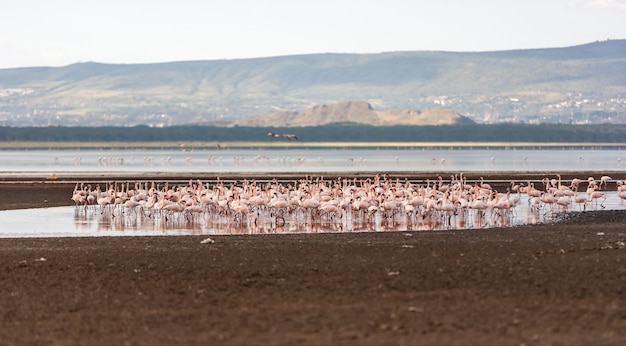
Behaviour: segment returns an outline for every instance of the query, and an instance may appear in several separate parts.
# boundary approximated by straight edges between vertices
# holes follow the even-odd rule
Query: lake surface
[[[293,172],[300,173],[329,172],[398,171],[435,172],[439,171],[454,172],[490,171],[507,172],[548,172],[555,173],[565,171],[621,171],[623,151],[618,149],[591,150],[587,149],[428,149],[424,148],[326,149],[242,149],[182,150],[0,150],[0,174],[8,175],[17,172],[54,174],[62,172],[100,173],[105,172],[213,172]],[[454,229],[477,229],[501,226],[511,226],[550,221],[556,214],[550,209],[531,210],[526,199],[516,208],[515,213],[505,218],[488,215],[482,217],[468,213],[444,220],[408,219],[402,216],[389,220],[376,216],[363,221],[347,215],[331,223],[307,222],[274,219],[239,222],[206,215],[200,220],[190,220],[184,217],[175,219],[148,217],[144,214],[133,217],[112,217],[100,214],[95,208],[90,209],[67,207],[6,211],[0,211],[0,237],[49,237],[116,236],[247,234],[408,231]],[[604,206],[608,209],[624,209],[624,202],[618,198],[612,181]],[[571,205],[568,210],[578,210],[576,205]]]
[[[334,149],[263,149],[168,150],[4,150],[0,151],[0,172],[111,172],[123,171],[132,172],[287,172],[364,171],[456,171],[461,172],[484,171],[549,171],[553,172],[582,170],[589,171],[622,170],[622,158],[626,160],[623,150],[615,149],[594,150],[576,149],[431,149],[426,148]]]

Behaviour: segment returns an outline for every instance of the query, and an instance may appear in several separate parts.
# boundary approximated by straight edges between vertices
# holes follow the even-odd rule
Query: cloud
[[[593,9],[608,10],[626,11],[626,0],[586,0],[586,6]]]

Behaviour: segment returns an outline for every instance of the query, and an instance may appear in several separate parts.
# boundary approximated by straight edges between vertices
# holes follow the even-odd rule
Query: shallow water
[[[420,217],[413,219],[400,215],[391,219],[383,218],[379,213],[368,219],[351,215],[332,220],[313,221],[305,218],[270,218],[253,220],[252,218],[239,222],[216,215],[205,215],[198,218],[192,218],[181,215],[174,217],[150,216],[140,213],[133,215],[119,213],[114,217],[109,214],[101,214],[99,208],[67,207],[0,211],[0,238],[47,237],[162,236],[187,235],[273,234],[286,233],[333,233],[356,232],[413,231],[430,231],[454,229],[480,229],[496,227],[504,227],[547,222],[563,211],[557,208],[544,207],[534,211],[529,207],[527,198],[523,195],[519,204],[509,216],[498,216],[488,211],[485,216],[479,216],[474,210],[447,218],[434,217],[425,219]],[[588,205],[587,210],[626,210],[626,205],[614,191],[606,192],[607,198],[603,208],[592,203]],[[568,211],[579,211],[580,206],[573,204]]]
[[[461,172],[484,171],[513,172],[610,171],[621,170],[623,152],[619,148],[598,150],[565,147],[557,149],[534,148],[518,149],[511,148],[487,149],[452,148],[446,149],[410,148],[348,149],[339,148],[309,149],[264,149],[142,150],[138,149],[118,150],[0,150],[0,174],[76,172],[92,173],[113,172],[174,172],[182,174],[196,172],[271,172],[292,172],[296,173],[385,171],[390,172]],[[113,217],[101,215],[98,211],[69,207],[5,211],[0,211],[0,237],[48,237],[113,236],[246,234],[327,232],[368,232],[418,230],[471,229],[545,222],[553,216],[551,210],[531,211],[523,200],[510,217],[499,218],[488,215],[482,218],[470,213],[457,215],[448,220],[430,219],[411,219],[401,215],[388,220],[378,215],[365,221],[351,215],[330,222],[293,220],[262,219],[234,222],[214,216],[205,216],[198,220],[190,220],[184,216],[175,218],[136,216]],[[606,209],[624,209],[624,204],[614,192],[607,192]],[[577,210],[579,206],[573,205],[569,210]]]

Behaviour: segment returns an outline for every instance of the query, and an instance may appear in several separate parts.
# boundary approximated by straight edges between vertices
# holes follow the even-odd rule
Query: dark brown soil
[[[501,229],[454,231],[242,236],[211,236],[215,243],[202,243],[206,236],[165,237],[0,239],[0,340],[3,345],[41,344],[50,345],[258,344],[451,345],[626,345],[626,232],[624,211],[580,214],[561,224]],[[61,205],[71,205],[72,184],[28,184],[0,184],[0,209]]]

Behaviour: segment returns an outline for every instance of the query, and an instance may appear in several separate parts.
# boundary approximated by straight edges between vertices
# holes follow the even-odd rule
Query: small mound
[[[454,111],[447,109],[435,109],[422,112],[415,110],[397,110],[375,111],[369,103],[361,101],[345,101],[328,105],[324,104],[311,107],[299,112],[281,112],[273,114],[254,116],[235,121],[229,126],[278,127],[294,127],[317,126],[340,123],[351,123],[376,126],[393,126],[400,125],[415,126],[438,125],[460,125],[475,124],[472,120]]]

